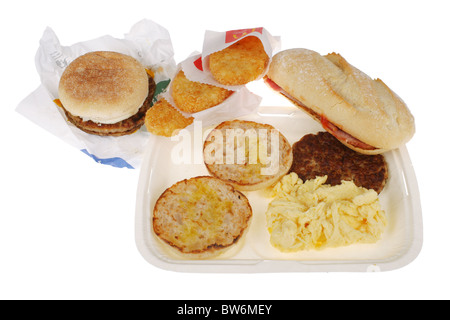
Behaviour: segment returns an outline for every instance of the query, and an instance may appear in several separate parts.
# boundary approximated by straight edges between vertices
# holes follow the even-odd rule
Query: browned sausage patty
[[[319,133],[306,135],[293,145],[293,153],[294,159],[291,167],[290,172],[294,172],[303,180],[315,179],[318,176],[328,175],[327,184],[336,185],[340,184],[342,180],[353,181],[358,186],[373,189],[378,193],[382,191],[388,177],[388,167],[383,155],[367,155],[361,154],[348,148],[341,143],[328,132],[319,132]]]

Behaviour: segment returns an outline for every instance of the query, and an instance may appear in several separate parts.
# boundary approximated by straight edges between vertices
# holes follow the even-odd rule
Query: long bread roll
[[[366,154],[377,154],[397,148],[410,140],[415,132],[414,118],[405,103],[380,79],[373,79],[347,62],[341,55],[334,53],[323,56],[316,52],[306,49],[289,49],[278,53],[274,56],[265,79],[267,84],[288,98],[294,103],[309,113],[313,118],[321,123],[324,128],[351,149]]]

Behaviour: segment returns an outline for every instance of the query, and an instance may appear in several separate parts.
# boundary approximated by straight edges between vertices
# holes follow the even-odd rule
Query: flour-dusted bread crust
[[[341,55],[334,53],[323,56],[316,52],[306,49],[289,49],[278,53],[273,58],[267,76],[272,81],[282,89],[288,95],[298,100],[318,122],[325,118],[335,126],[346,133],[368,145],[373,146],[375,150],[366,150],[366,153],[372,154],[379,153],[396,148],[410,140],[415,131],[414,119],[405,103],[387,86],[379,79],[374,80],[347,62]],[[360,150],[350,145],[346,145],[353,149]]]
[[[211,175],[230,183],[238,189],[244,191],[251,191],[265,188],[271,186],[284,176],[289,170],[293,160],[292,149],[290,144],[280,131],[268,124],[259,123],[251,121],[238,120],[224,121],[216,127],[209,135],[205,141],[203,150],[205,163],[208,170]]]
[[[201,176],[181,181],[166,189],[156,202],[153,212],[152,222],[154,232],[168,247],[182,257],[193,259],[204,259],[214,257],[235,246],[244,235],[249,226],[252,215],[252,209],[248,200],[243,194],[232,186],[219,179],[208,176]]]

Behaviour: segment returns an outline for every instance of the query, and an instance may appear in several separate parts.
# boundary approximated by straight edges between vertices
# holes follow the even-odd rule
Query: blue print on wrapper
[[[93,159],[98,163],[106,165],[110,165],[114,167],[121,168],[125,168],[134,169],[131,165],[121,158],[117,157],[101,159],[90,153],[85,149],[80,150]]]

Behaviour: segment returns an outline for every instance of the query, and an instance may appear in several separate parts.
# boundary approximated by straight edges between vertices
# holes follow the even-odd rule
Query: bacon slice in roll
[[[341,55],[334,53],[323,56],[316,52],[306,49],[289,49],[278,53],[274,56],[265,79],[266,84],[304,110],[317,121],[322,124],[323,128],[348,147],[361,153],[368,154],[379,154],[397,148],[410,140],[415,132],[414,118],[405,103],[386,85],[379,79],[374,80],[364,73],[347,62]]]

